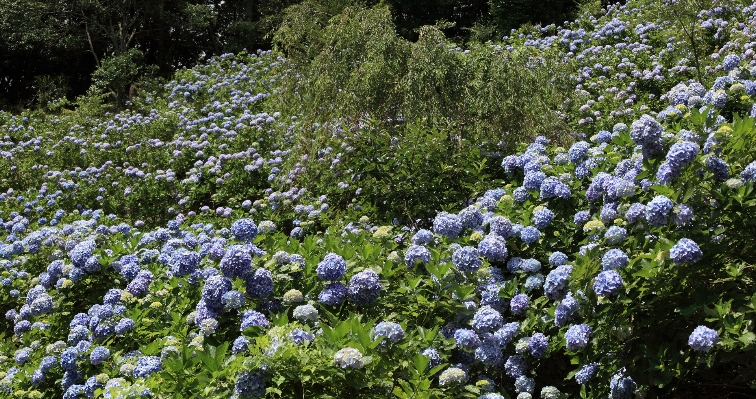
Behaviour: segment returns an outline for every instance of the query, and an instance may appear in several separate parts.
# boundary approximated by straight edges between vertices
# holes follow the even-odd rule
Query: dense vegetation
[[[272,0],[127,0],[111,1],[89,0],[0,0],[0,79],[0,109],[11,110],[33,107],[43,107],[51,100],[61,97],[72,99],[91,90],[108,93],[119,107],[138,90],[141,79],[168,78],[177,70],[228,52],[271,48],[271,32],[279,26],[287,9],[308,10],[307,20],[314,23],[334,17],[350,6],[369,7],[379,4],[390,9],[392,21],[401,37],[415,41],[423,25],[441,24],[446,34],[459,42],[494,39],[523,23],[562,23],[575,13],[577,0],[418,0],[411,2],[395,0]]]
[[[526,25],[497,41],[456,43],[443,22],[408,33],[387,4],[296,3],[285,9],[270,39],[276,50],[226,53],[175,72],[169,81],[144,79],[126,104],[126,88],[145,71],[151,53],[127,45],[119,56],[103,60],[92,76],[93,90],[73,100],[55,95],[35,109],[0,113],[0,311],[0,393],[17,398],[79,397],[236,398],[280,397],[459,398],[627,398],[756,396],[755,276],[756,132],[756,4],[670,0],[601,6],[600,2],[584,3],[579,18],[562,25]]]

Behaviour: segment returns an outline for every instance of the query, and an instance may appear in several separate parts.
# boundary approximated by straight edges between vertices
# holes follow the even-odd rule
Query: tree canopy
[[[411,2],[390,0],[210,0],[0,0],[0,109],[14,109],[41,106],[56,98],[78,96],[94,88],[111,95],[116,104],[123,104],[129,85],[147,73],[167,77],[176,70],[220,53],[271,48],[273,34],[294,7],[314,24],[323,26],[348,6],[371,7],[381,3],[389,9],[397,33],[406,39],[417,41],[422,26],[433,25],[443,28],[445,35],[458,42],[491,38],[495,39],[524,23],[548,23],[564,21],[577,6],[576,0],[422,0]]]

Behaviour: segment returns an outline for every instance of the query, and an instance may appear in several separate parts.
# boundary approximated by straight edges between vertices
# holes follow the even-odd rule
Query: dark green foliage
[[[505,33],[512,29],[516,29],[521,25],[527,23],[544,25],[555,24],[561,25],[564,22],[572,19],[579,3],[577,0],[489,0],[490,14],[492,18],[498,25],[501,31]]]

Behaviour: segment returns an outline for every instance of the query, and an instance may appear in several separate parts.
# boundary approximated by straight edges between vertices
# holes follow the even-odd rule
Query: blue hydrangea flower
[[[412,244],[407,250],[404,257],[406,268],[412,269],[418,262],[423,264],[427,264],[431,259],[431,254],[429,250],[425,247],[417,244]]]
[[[415,233],[411,239],[412,243],[416,245],[425,245],[430,243],[433,239],[433,233],[426,229],[420,229]]]
[[[107,293],[103,296],[103,302],[104,304],[108,304],[115,305],[120,303],[120,299],[122,294],[122,290],[114,288],[110,289],[109,289]]]
[[[479,346],[481,342],[479,336],[473,330],[461,328],[454,331],[454,338],[457,345],[460,348],[467,351],[473,351]]]
[[[222,300],[225,309],[237,309],[241,308],[244,304],[246,300],[244,294],[239,291],[234,290],[230,290],[223,295]]]
[[[458,213],[458,218],[462,224],[463,228],[475,228],[479,226],[483,223],[483,216],[479,208],[473,205],[470,205]]]
[[[609,185],[605,191],[610,200],[616,200],[620,198],[626,198],[631,197],[635,195],[636,187],[634,181],[630,180],[626,178],[612,178],[607,184]]]
[[[579,227],[583,225],[590,220],[590,212],[586,210],[582,210],[575,213],[573,220],[574,223]]]
[[[366,306],[372,304],[379,298],[382,287],[379,280],[379,276],[375,272],[370,269],[366,269],[354,275],[350,280],[348,286],[348,295],[353,302],[359,306]]]
[[[584,365],[575,375],[575,379],[578,384],[584,384],[588,382],[595,374],[599,368],[599,364],[594,362]]]
[[[731,71],[737,67],[741,61],[740,57],[734,54],[729,54],[724,57],[722,64],[723,69],[727,72]]]
[[[604,236],[605,241],[607,245],[615,245],[620,243],[626,239],[627,233],[626,229],[618,226],[611,226],[606,232]]]
[[[441,364],[441,357],[437,349],[433,348],[432,346],[421,351],[420,354],[424,356],[429,358],[429,361],[427,371]]]
[[[97,247],[95,241],[90,239],[91,240],[85,240],[78,244],[71,250],[70,255],[71,260],[74,266],[81,268],[85,266],[86,262],[92,255],[93,250]]]
[[[729,177],[729,169],[727,163],[723,160],[714,156],[710,156],[705,158],[705,166],[713,173],[715,181],[720,182],[727,180]]]
[[[58,364],[58,362],[55,356],[47,356],[40,362],[39,369],[43,372],[41,373],[46,373],[48,372]]]
[[[90,355],[90,361],[92,365],[98,365],[109,358],[110,352],[108,348],[102,346],[98,346],[93,349]]]
[[[566,296],[555,309],[555,323],[558,327],[562,327],[566,325],[572,319],[574,315],[579,309],[579,304],[572,295],[570,292]]]
[[[527,190],[539,190],[543,182],[546,178],[546,174],[541,171],[534,171],[525,174],[523,182],[523,187]]]
[[[63,376],[61,382],[61,387],[66,390],[71,387],[74,386],[77,381],[81,379],[81,373],[77,370],[72,369],[64,371]],[[80,393],[83,387],[79,385],[71,391],[69,398],[75,398]]]
[[[592,328],[585,324],[572,325],[565,334],[566,346],[568,350],[575,351],[584,348],[588,344],[592,334]]]
[[[496,310],[490,306],[483,306],[478,309],[473,317],[472,324],[473,328],[480,333],[488,332],[492,332],[502,327],[504,320],[501,314]]]
[[[657,142],[661,137],[664,130],[662,125],[654,118],[648,114],[644,114],[637,120],[633,122],[631,126],[630,137],[636,144],[645,145]]]
[[[568,151],[568,153],[570,160],[573,164],[577,164],[584,160],[587,156],[588,149],[590,148],[590,144],[585,141],[580,141],[573,144]]]
[[[202,297],[208,308],[216,312],[221,312],[224,306],[222,300],[225,294],[232,289],[232,283],[228,278],[218,275],[213,275],[207,279],[201,293]]]
[[[538,272],[541,268],[541,264],[538,260],[531,258],[527,258],[529,259],[523,259],[519,266],[519,269],[527,273],[533,273]]]
[[[741,178],[745,180],[747,182],[752,182],[756,181],[756,161],[753,161],[747,165],[741,173]]]
[[[274,287],[272,273],[266,269],[262,268],[257,268],[254,273],[247,274],[245,281],[246,293],[250,297],[258,299],[263,299],[273,293]]]
[[[634,398],[637,386],[630,376],[624,378],[624,368],[611,377],[610,382],[610,399],[630,399]]]
[[[516,315],[520,315],[528,309],[530,301],[528,296],[525,294],[520,294],[513,296],[510,302],[510,309],[512,313]]]
[[[246,329],[250,327],[259,327],[266,328],[270,327],[270,323],[267,319],[263,314],[253,310],[246,310],[242,315],[242,321],[240,331],[244,331]]]
[[[676,168],[668,162],[664,162],[659,166],[659,170],[656,171],[656,180],[659,181],[659,184],[669,184],[680,176],[680,169]]]
[[[532,244],[540,238],[540,231],[536,227],[530,226],[521,228],[523,229],[520,232],[520,238],[527,244]]]
[[[687,238],[681,238],[670,250],[670,258],[674,261],[676,265],[685,264],[691,264],[700,260],[703,254],[698,246],[694,241]]]
[[[152,273],[148,270],[140,270],[137,275],[126,287],[126,291],[130,292],[133,296],[140,297],[146,295],[149,290],[149,286],[152,281],[154,277]]]
[[[555,215],[552,211],[546,208],[543,208],[538,210],[533,213],[533,223],[537,229],[541,230],[549,226]]]
[[[135,325],[134,321],[132,319],[128,318],[122,318],[116,325],[114,329],[115,333],[118,335],[123,335],[130,331],[134,329]]]
[[[508,358],[504,366],[505,372],[508,376],[513,378],[517,378],[524,375],[527,371],[527,364],[526,360],[523,356],[515,355]]]
[[[709,352],[713,345],[717,343],[719,339],[717,331],[705,326],[697,326],[689,337],[688,344],[693,350],[701,352]]]
[[[83,387],[84,394],[89,398],[94,398],[96,389],[103,387],[103,384],[97,381],[97,376],[92,376],[88,378]]]
[[[477,250],[475,247],[465,246],[454,252],[452,256],[452,262],[457,269],[463,272],[470,272],[477,271],[482,264]]]
[[[205,320],[216,320],[220,311],[216,311],[210,308],[207,304],[204,299],[200,299],[197,303],[197,307],[194,316],[194,324],[201,326]],[[208,323],[213,323],[212,321]]]
[[[479,255],[487,259],[491,262],[501,262],[505,261],[508,255],[508,251],[506,247],[506,242],[503,236],[493,233],[486,236],[478,245],[478,251]]]
[[[694,161],[700,149],[696,143],[689,141],[679,141],[672,145],[666,156],[666,160],[670,165],[673,168],[678,170]]]
[[[343,257],[334,253],[328,253],[318,265],[316,269],[317,274],[322,280],[329,281],[336,281],[344,275],[346,270],[346,262]]]
[[[571,191],[568,185],[567,185],[558,179],[554,177],[547,177],[541,184],[539,197],[542,199],[559,198],[569,198],[571,195]]]
[[[593,289],[596,294],[602,296],[614,296],[623,288],[624,283],[619,273],[615,270],[607,270],[599,273],[594,282]]]
[[[617,269],[627,266],[629,263],[629,258],[627,254],[623,251],[615,248],[610,250],[606,252],[602,258],[601,264],[604,270]]]
[[[381,337],[385,337],[389,342],[396,343],[403,339],[405,335],[404,331],[400,325],[396,323],[392,322],[383,321],[376,325],[373,335],[373,341]]]
[[[35,387],[39,386],[44,380],[46,376],[46,374],[39,369],[35,369],[37,370],[34,370],[30,379],[31,385]]]
[[[294,343],[298,345],[303,343],[306,341],[313,342],[315,338],[315,335],[309,332],[305,331],[301,329],[294,329],[289,333],[289,337]]]
[[[199,264],[201,259],[200,255],[196,252],[188,250],[184,248],[180,248],[173,252],[169,262],[169,265],[172,273],[176,276],[184,276],[189,275],[194,271],[195,271]]]
[[[493,337],[483,340],[478,347],[474,351],[476,359],[485,365],[491,365],[493,366],[500,365],[504,359],[502,351],[497,342]]]
[[[78,397],[84,390],[84,386],[79,384],[72,384],[67,386],[65,393],[64,391],[63,399],[74,399]]]
[[[489,219],[488,222],[491,234],[495,234],[505,238],[509,237],[512,231],[512,224],[509,219],[505,217],[500,215],[496,215]],[[754,166],[755,171],[756,170],[756,166]]]
[[[571,265],[561,265],[552,270],[551,270],[547,276],[543,285],[544,291],[544,296],[551,300],[560,300],[567,294],[568,288],[569,278],[572,272],[573,268]]]
[[[234,388],[235,396],[241,399],[255,399],[262,398],[265,394],[265,380],[260,372],[256,371],[250,371],[246,370],[241,372],[237,378]]]
[[[630,223],[636,223],[641,220],[645,219],[646,211],[646,206],[640,203],[633,203],[626,212],[625,216],[626,220]]]
[[[514,202],[518,204],[522,204],[529,200],[530,198],[530,194],[527,188],[523,187],[517,187],[513,192],[513,198]]]
[[[433,224],[433,231],[437,234],[450,238],[456,238],[461,232],[463,228],[462,222],[457,215],[450,214],[446,212],[440,212],[435,218]]]
[[[501,285],[495,282],[490,284],[485,285],[481,293],[481,298],[480,305],[485,306],[487,305],[492,307],[500,312],[504,311],[506,307],[506,304],[503,299],[499,297],[499,293]]]
[[[230,278],[243,278],[252,270],[251,262],[252,258],[249,252],[245,250],[242,246],[233,245],[228,248],[220,262],[219,268],[225,277]]]
[[[651,226],[658,227],[665,225],[667,222],[669,212],[671,211],[674,205],[670,199],[662,195],[657,195],[646,205],[645,209],[646,219]]]
[[[554,251],[549,257],[549,263],[550,265],[555,267],[563,265],[567,262],[568,258],[567,255],[559,251]]]
[[[328,284],[319,294],[318,298],[319,302],[323,303],[330,306],[338,306],[346,299],[347,295],[347,288],[344,284],[340,282],[335,282],[337,283]]]
[[[602,222],[607,224],[612,222],[614,220],[619,217],[618,206],[619,204],[616,202],[605,202],[601,210],[600,214],[600,218]]]
[[[544,283],[545,278],[542,274],[538,273],[530,276],[526,280],[524,285],[525,291],[530,292],[542,288]]]
[[[250,342],[247,338],[243,336],[238,336],[234,341],[232,345],[232,352],[233,354],[237,354],[245,352],[248,348]]]
[[[258,230],[256,225],[252,219],[245,218],[237,220],[232,224],[231,228],[231,232],[237,240],[245,242],[252,242],[257,234]]]
[[[14,357],[15,362],[20,365],[24,365],[29,359],[31,355],[31,348],[23,348],[16,351]]]
[[[76,370],[76,362],[78,355],[78,351],[73,347],[67,347],[60,356],[60,365],[62,369],[67,370]]]
[[[525,392],[530,393],[534,392],[535,386],[535,381],[533,378],[529,378],[523,375],[517,378],[515,382],[515,388],[516,392],[521,393]]]
[[[32,316],[40,316],[48,313],[52,310],[53,304],[53,300],[51,296],[46,293],[42,293],[34,299],[30,305],[31,313]]]
[[[546,352],[548,348],[548,338],[544,334],[540,333],[534,333],[530,338],[528,342],[528,348],[532,357],[538,358],[542,357]]]
[[[685,204],[681,204],[674,207],[673,210],[673,223],[678,226],[684,226],[688,224],[693,220],[694,216],[693,211],[691,207]]]

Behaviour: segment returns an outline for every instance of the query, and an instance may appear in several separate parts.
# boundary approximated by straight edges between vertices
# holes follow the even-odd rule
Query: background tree
[[[512,29],[517,29],[520,25],[528,23],[544,25],[553,24],[560,24],[571,19],[579,4],[579,0],[488,0],[489,12],[493,21],[498,27],[502,33],[507,34]]]

